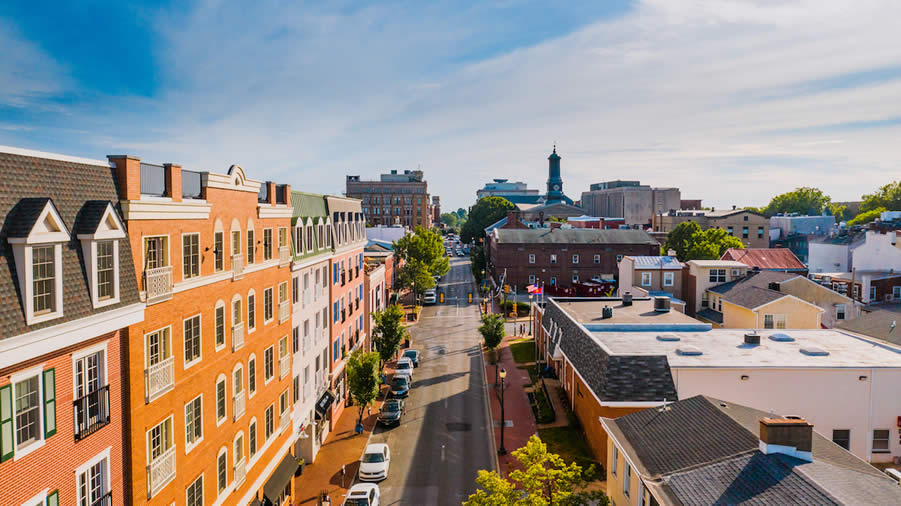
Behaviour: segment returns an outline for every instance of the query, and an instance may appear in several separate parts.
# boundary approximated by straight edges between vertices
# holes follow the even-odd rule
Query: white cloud
[[[18,108],[29,107],[51,108],[46,105],[41,105],[41,99],[58,93],[63,90],[68,80],[64,68],[38,47],[24,39],[19,31],[10,23],[0,19],[0,67],[0,104]]]

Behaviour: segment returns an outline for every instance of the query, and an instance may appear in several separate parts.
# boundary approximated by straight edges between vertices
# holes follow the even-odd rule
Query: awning
[[[326,390],[318,400],[315,407],[317,415],[324,416],[328,411],[335,398],[333,394],[330,391]]]
[[[298,466],[297,461],[294,456],[289,453],[284,458],[264,485],[264,496],[270,501],[275,504],[278,499],[280,494],[290,482],[293,477]]]

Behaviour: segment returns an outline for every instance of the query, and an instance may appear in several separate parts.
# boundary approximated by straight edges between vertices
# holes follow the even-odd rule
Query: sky
[[[293,188],[322,193],[343,193],[346,174],[374,179],[391,169],[423,169],[431,194],[440,196],[444,210],[473,205],[476,189],[495,177],[523,181],[544,190],[548,156],[555,142],[561,156],[565,193],[576,199],[594,182],[633,178],[653,186],[679,186],[685,199],[702,199],[707,206],[765,205],[773,195],[802,186],[817,186],[837,201],[854,200],[901,176],[901,3],[896,0],[621,0],[550,2],[506,0],[465,3],[459,1],[177,2],[35,2],[0,2],[0,144],[102,160],[107,154],[129,154],[153,163],[178,163],[187,169],[223,172],[239,163],[251,178],[291,184]]]

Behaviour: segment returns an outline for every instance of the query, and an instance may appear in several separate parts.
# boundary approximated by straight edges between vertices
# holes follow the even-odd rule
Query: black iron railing
[[[91,506],[112,506],[113,502],[112,501],[112,491],[109,491],[98,499],[98,500],[91,502]]]
[[[73,415],[75,426],[75,440],[78,441],[84,439],[110,422],[109,389],[109,385],[106,385],[73,401]]]

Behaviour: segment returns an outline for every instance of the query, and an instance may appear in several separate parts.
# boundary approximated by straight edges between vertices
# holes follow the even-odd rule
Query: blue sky
[[[69,5],[46,2],[5,2],[0,7],[0,144],[95,158],[123,152],[156,162],[173,162],[197,170],[223,171],[237,162],[255,178],[282,181],[310,191],[340,193],[346,173],[373,177],[385,170],[421,167],[446,208],[471,205],[476,188],[494,177],[506,177],[543,187],[550,144],[559,143],[566,192],[575,198],[593,182],[631,177],[653,185],[681,187],[684,198],[699,198],[717,206],[764,204],[772,195],[802,185],[818,185],[837,200],[852,200],[900,175],[901,51],[896,32],[901,5],[890,1],[651,0],[588,2],[507,1],[466,4],[459,2],[172,2],[168,3],[90,2]]]

